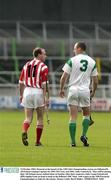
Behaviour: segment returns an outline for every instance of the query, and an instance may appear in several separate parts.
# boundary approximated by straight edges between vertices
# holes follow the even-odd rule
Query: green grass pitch
[[[21,137],[22,123],[24,119],[24,111],[0,111],[0,166],[6,166],[28,167],[26,166],[33,167],[111,167],[111,113],[93,113],[92,116],[95,122],[89,129],[87,134],[89,141],[90,147],[84,147],[80,140],[82,128],[81,121],[82,123],[82,116],[79,112],[77,124],[76,141],[77,147],[72,148],[68,145],[70,145],[70,141],[68,127],[68,121],[69,117],[68,112],[49,112],[50,124],[48,125],[46,121],[46,115],[44,118],[44,130],[42,135],[42,139],[43,147],[35,147],[35,134],[36,120],[34,115],[33,122],[29,130],[29,146],[27,147],[24,146],[21,141]]]

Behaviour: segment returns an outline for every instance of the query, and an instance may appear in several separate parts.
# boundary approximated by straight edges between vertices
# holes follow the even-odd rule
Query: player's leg
[[[69,125],[69,130],[71,142],[71,146],[73,147],[76,146],[75,136],[76,134],[76,123],[77,115],[78,111],[77,106],[73,105],[69,105],[69,112],[70,116]]]
[[[84,145],[85,146],[89,146],[89,145],[87,142],[88,137],[87,139],[86,135],[89,127],[90,119],[90,107],[82,107],[83,113],[83,117],[82,128],[83,126],[82,134],[81,138],[80,138]]]
[[[82,107],[83,113],[83,120],[82,124],[83,126],[83,130],[82,135],[86,136],[87,131],[88,131],[90,120],[90,108],[88,107]]]
[[[42,145],[41,142],[41,138],[43,130],[43,123],[44,109],[44,105],[43,107],[39,107],[36,109],[37,115],[37,120],[36,133],[36,141],[35,145],[37,146],[41,146]]]
[[[28,140],[27,142],[28,137],[27,133],[33,118],[33,109],[31,108],[24,108],[25,112],[25,119],[23,123],[22,130],[23,128],[22,133],[22,140],[23,144],[27,146],[28,144]]]
[[[90,127],[93,123],[94,125],[94,122],[91,115],[91,100],[90,103],[90,121],[89,125]]]
[[[93,123],[94,125],[94,119],[93,121],[91,114],[90,117],[90,121],[89,125],[90,127]]]
[[[90,113],[90,120],[89,126],[92,126],[90,125],[94,124],[94,122],[91,115]],[[90,97],[90,112],[91,114],[91,103],[92,99]],[[92,91],[93,90],[90,90],[90,95]]]
[[[75,89],[69,89],[67,101],[69,108],[70,119],[69,122],[69,131],[71,142],[71,146],[73,146],[71,147],[76,146],[75,138],[76,134],[76,124],[78,109],[78,93],[77,89],[73,88]]]
[[[81,138],[80,138],[84,145],[85,146],[89,146],[88,142],[87,144],[87,139],[86,135],[89,127],[90,119],[90,94],[89,90],[85,91],[79,91],[79,101],[80,99],[79,104],[82,109],[83,113],[82,129],[82,134]]]

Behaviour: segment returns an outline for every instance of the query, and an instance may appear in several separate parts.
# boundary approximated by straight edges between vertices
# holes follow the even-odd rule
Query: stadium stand
[[[50,0],[35,0],[26,2],[21,0],[18,1],[14,0],[10,1],[2,0],[0,2],[0,94],[12,95],[17,94],[19,72],[20,72],[23,65],[27,60],[31,58],[32,49],[36,46],[41,46],[46,48],[48,56],[46,63],[48,64],[50,71],[50,76],[51,96],[58,96],[59,80],[61,73],[61,68],[66,61],[72,54],[73,44],[77,41],[85,41],[87,45],[88,49],[88,54],[96,60],[98,68],[99,74],[99,85],[96,97],[104,98],[105,97],[111,98],[111,40],[111,23],[106,23],[111,21],[110,11],[111,7],[111,2],[109,1],[107,6],[104,5],[104,0],[98,1],[90,1],[88,0],[84,1],[70,0],[69,1],[63,0],[62,1],[58,0],[54,1]]]
[[[52,92],[51,90],[53,96],[57,96],[58,92],[58,86],[59,80],[61,73],[61,68],[64,63],[68,58],[70,56],[72,56],[72,52],[73,44],[77,41],[81,40],[86,42],[88,47],[88,52],[95,60],[98,58],[100,59],[99,64],[101,73],[100,84],[101,88],[103,88],[105,92],[105,84],[108,90],[106,94],[109,96],[110,95],[109,91],[110,91],[109,85],[111,81],[111,54],[110,49],[111,45],[110,40],[111,35],[110,31],[111,27],[111,24],[98,23],[78,22],[40,22],[34,21],[30,22],[26,21],[22,22],[18,21],[2,21],[0,24],[0,85],[2,88],[6,86],[15,87],[17,86],[19,73],[24,63],[31,58],[32,58],[31,54],[32,50],[35,46],[41,46],[46,48],[48,56],[46,63],[48,64],[50,71],[50,81]],[[101,96],[100,95],[97,91],[97,96]],[[101,92],[103,93],[103,89]]]

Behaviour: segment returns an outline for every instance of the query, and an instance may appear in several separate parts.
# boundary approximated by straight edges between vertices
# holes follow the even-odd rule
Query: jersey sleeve
[[[72,62],[70,58],[65,64],[62,69],[63,71],[69,74],[70,74],[72,67]]]
[[[92,70],[91,76],[97,76],[98,74],[97,70],[96,63],[95,63]]]
[[[48,82],[48,76],[49,70],[48,72],[48,67],[46,65],[42,67],[42,71],[41,76],[42,80],[42,84],[46,83],[47,80]]]
[[[20,75],[19,82],[20,83],[22,83],[23,85],[24,81],[24,68],[23,68]]]

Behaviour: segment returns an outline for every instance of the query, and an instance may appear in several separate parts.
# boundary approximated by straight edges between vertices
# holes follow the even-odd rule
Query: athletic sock
[[[43,125],[37,125],[36,132],[36,142],[37,144],[41,142],[40,141],[43,129]]]
[[[23,125],[23,132],[27,132],[30,125],[28,122],[24,122]]]
[[[86,136],[86,134],[88,130],[90,121],[89,118],[84,118],[83,123],[82,121],[83,130],[82,135],[85,136]]]
[[[71,140],[71,144],[75,144],[75,140],[76,128],[76,122],[74,120],[73,122],[69,122],[69,131]]]

